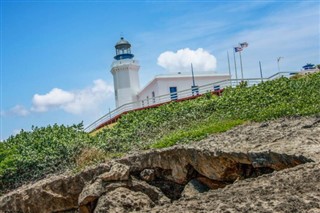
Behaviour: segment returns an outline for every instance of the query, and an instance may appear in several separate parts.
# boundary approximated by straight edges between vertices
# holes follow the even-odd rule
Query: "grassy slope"
[[[81,126],[64,127],[56,125],[52,127],[36,128],[31,132],[22,132],[0,144],[0,191],[16,187],[27,181],[38,179],[49,173],[76,167],[81,168],[88,164],[100,162],[108,157],[119,156],[123,153],[132,150],[167,147],[179,143],[185,143],[202,139],[210,134],[227,130],[246,121],[258,121],[274,119],[279,117],[288,116],[320,114],[320,73],[296,79],[290,79],[282,78],[260,84],[249,88],[244,86],[226,89],[221,97],[206,95],[198,99],[182,102],[175,102],[152,109],[129,113],[124,116],[111,128],[107,128],[91,136],[81,131]]]
[[[160,107],[156,109],[152,109],[130,113],[121,118],[114,128],[104,130],[96,135],[97,142],[104,149],[108,151],[127,151],[133,149],[140,149],[152,147],[163,147],[181,142],[185,143],[191,140],[200,139],[206,135],[211,133],[218,132],[219,126],[226,126],[225,130],[245,121],[259,121],[273,119],[284,116],[307,115],[316,114],[320,112],[320,73],[297,79],[292,79],[282,78],[267,82],[251,87],[244,87],[230,88],[226,89],[221,97],[204,96],[198,99],[184,102],[172,103]],[[104,143],[107,139],[108,143]]]

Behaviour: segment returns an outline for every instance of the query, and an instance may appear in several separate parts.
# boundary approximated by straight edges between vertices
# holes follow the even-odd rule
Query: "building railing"
[[[85,132],[90,132],[101,127],[106,124],[111,123],[120,117],[123,114],[135,110],[154,107],[161,104],[168,102],[173,101],[184,99],[194,96],[202,95],[209,92],[219,91],[227,87],[234,87],[240,84],[240,82],[246,82],[247,86],[251,86],[256,85],[264,81],[273,80],[280,77],[289,77],[299,72],[279,72],[267,78],[257,78],[235,79],[231,79],[219,81],[204,85],[180,91],[174,93],[170,93],[163,95],[149,98],[138,101],[125,104],[111,111],[94,122],[85,128]]]

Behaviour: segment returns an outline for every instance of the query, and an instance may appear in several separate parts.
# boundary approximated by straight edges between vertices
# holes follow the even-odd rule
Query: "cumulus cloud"
[[[74,114],[78,114],[94,110],[98,108],[108,97],[112,96],[113,92],[113,86],[109,85],[104,81],[100,79],[93,81],[93,85],[84,89],[75,91],[67,91],[57,88],[52,89],[51,91],[43,95],[35,94],[32,101],[33,105],[32,110],[38,112],[44,112],[49,110],[58,108],[70,113]]]
[[[44,95],[34,94],[32,102],[34,107],[32,109],[35,111],[40,112],[44,112],[48,110],[50,108],[62,106],[71,102],[74,100],[75,96],[73,93],[69,92],[63,90],[58,88],[54,88],[48,93]]]
[[[185,49],[181,49],[176,52],[168,51],[164,52],[158,57],[157,64],[170,72],[172,72],[189,71],[191,63],[193,64],[194,70],[195,71],[205,72],[209,71],[213,71],[216,69],[217,63],[215,56],[214,56],[207,51],[202,48],[198,48],[197,50],[192,50],[188,48],[183,48]]]
[[[29,110],[27,110],[24,106],[18,105],[14,106],[14,107],[10,109],[10,113],[15,115],[22,116],[27,116],[29,114]]]
[[[24,106],[20,105],[17,105],[8,110],[7,111],[1,110],[1,117],[10,116],[26,116],[30,113],[28,109],[27,110]]]

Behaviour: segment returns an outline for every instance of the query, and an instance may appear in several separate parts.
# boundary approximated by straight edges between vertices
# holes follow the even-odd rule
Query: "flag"
[[[239,52],[243,50],[243,48],[241,47],[234,47],[235,52]]]
[[[242,42],[244,43],[240,43],[241,48],[245,48],[248,47],[248,43],[246,42]]]

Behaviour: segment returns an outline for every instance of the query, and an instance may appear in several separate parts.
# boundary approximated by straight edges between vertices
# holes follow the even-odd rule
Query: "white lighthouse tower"
[[[113,76],[114,82],[115,99],[117,108],[127,103],[138,101],[137,96],[140,88],[139,77],[139,69],[140,67],[138,61],[134,60],[134,56],[131,52],[131,44],[122,37],[121,37],[120,41],[116,43],[115,47],[116,51],[116,55],[112,64],[111,68],[111,72]]]

